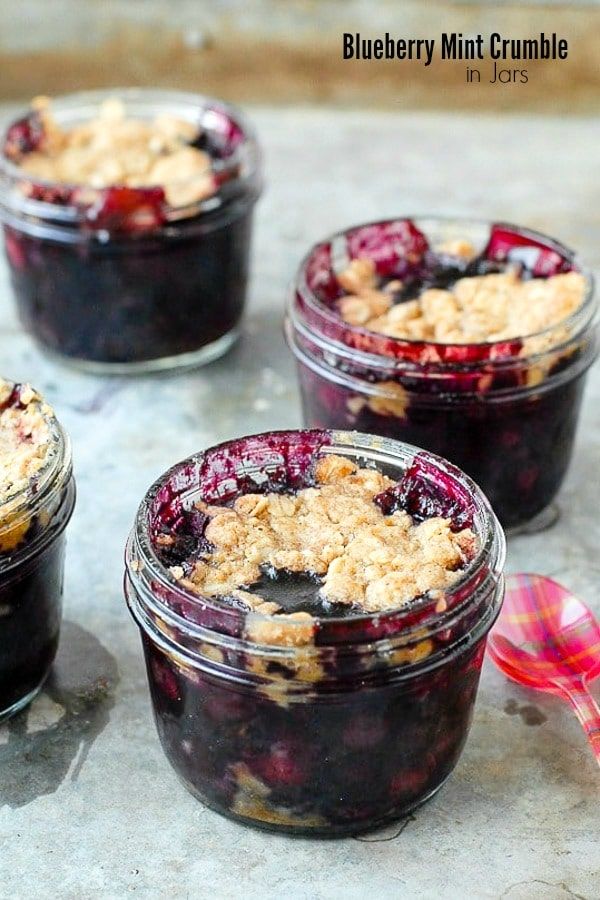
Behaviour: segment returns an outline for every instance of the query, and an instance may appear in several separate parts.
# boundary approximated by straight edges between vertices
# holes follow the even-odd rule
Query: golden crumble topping
[[[250,494],[239,497],[230,508],[197,504],[210,519],[205,534],[213,549],[196,562],[190,575],[186,578],[181,567],[172,567],[171,572],[188,589],[205,596],[233,596],[251,611],[271,615],[282,611],[278,604],[264,599],[246,589],[259,581],[264,571],[284,571],[317,575],[321,580],[320,597],[326,602],[350,605],[362,611],[377,612],[398,608],[428,591],[444,590],[456,580],[460,570],[476,553],[476,538],[470,528],[454,533],[449,519],[435,517],[417,524],[402,510],[385,516],[373,499],[395,482],[374,469],[361,468],[342,456],[328,455],[318,461],[315,472],[316,486],[303,489],[294,494]],[[312,632],[313,617],[306,613],[295,613],[264,622],[265,635],[258,621],[253,627],[256,639],[281,644],[280,625],[282,619],[297,626],[297,643],[306,643]]]
[[[436,246],[436,250],[439,254],[456,257],[465,260],[470,260],[475,258],[477,254],[475,247],[468,240],[459,238],[452,238],[441,243]]]
[[[398,418],[405,418],[409,404],[409,396],[406,390],[396,382],[390,381],[383,381],[378,383],[379,395],[355,396],[348,398],[347,407],[352,415],[358,415],[363,408],[367,407],[377,415],[386,416],[392,416]]]
[[[168,204],[180,206],[212,196],[215,189],[209,154],[189,145],[198,136],[198,128],[189,122],[171,115],[160,115],[150,121],[126,117],[124,104],[117,98],[108,99],[101,104],[96,117],[66,130],[61,129],[52,116],[50,103],[47,98],[37,98],[33,105],[42,118],[45,138],[40,149],[26,154],[19,165],[30,176],[54,183],[78,185],[99,189],[115,186],[144,187],[161,186],[164,190]]]
[[[585,295],[586,281],[582,274],[574,271],[541,279],[522,280],[517,270],[511,269],[501,273],[460,278],[450,289],[428,288],[415,299],[393,304],[393,294],[402,284],[392,281],[382,289],[377,289],[375,267],[371,260],[354,259],[338,279],[348,294],[338,300],[338,309],[343,319],[350,324],[399,339],[461,344],[503,341],[533,335],[563,322],[581,306]],[[560,334],[526,340],[520,354],[525,356],[541,351],[560,342]],[[470,252],[461,242],[453,242],[452,254],[465,256]]]
[[[0,506],[29,486],[33,477],[40,471],[48,459],[51,443],[51,438],[48,420],[53,411],[31,387],[24,385],[20,391],[20,405],[16,407],[9,406],[0,411]],[[0,379],[0,405],[8,400],[15,386],[9,382]]]

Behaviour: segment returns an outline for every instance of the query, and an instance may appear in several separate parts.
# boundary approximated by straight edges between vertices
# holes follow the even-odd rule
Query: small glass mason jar
[[[55,99],[52,104],[53,119],[65,130],[96,117],[103,101],[116,97],[123,102],[127,116],[148,121],[159,115],[173,115],[202,129],[198,147],[211,156],[215,192],[208,198],[178,206],[168,205],[162,188],[82,188],[33,180],[2,151],[0,158],[0,211],[6,252],[19,314],[26,331],[47,351],[85,370],[118,374],[171,369],[208,363],[225,353],[238,336],[246,296],[253,209],[262,187],[260,153],[252,128],[239,111],[221,101],[189,93],[136,89],[83,92]],[[36,111],[10,124],[2,139],[2,146],[35,147]],[[185,194],[187,181],[183,180],[176,187]]]
[[[75,502],[75,484],[72,471],[70,442],[68,436],[52,413],[48,412],[50,446],[43,466],[26,488],[13,495],[0,505],[0,721],[23,709],[36,695],[45,681],[57,651],[61,619],[65,546],[65,529],[71,517]],[[16,383],[8,403],[16,407],[23,386]]]
[[[313,247],[302,262],[292,288],[285,326],[287,340],[296,358],[306,427],[350,428],[410,442],[443,456],[468,473],[483,488],[503,526],[515,530],[526,525],[531,531],[551,524],[557,512],[552,504],[569,466],[587,370],[598,354],[597,308],[591,275],[582,269],[572,251],[548,237],[513,225],[433,218],[391,220],[342,231]],[[532,355],[522,355],[522,339],[483,344],[447,344],[397,339],[346,323],[332,307],[343,292],[336,277],[354,257],[373,259],[379,276],[402,277],[411,266],[443,265],[445,260],[430,249],[457,240],[470,242],[490,265],[508,262],[521,266],[526,277],[544,277],[576,269],[586,277],[587,289],[583,304],[568,320],[533,336],[540,350]]]
[[[200,800],[217,811],[256,826],[293,833],[332,835],[363,831],[403,815],[433,795],[455,768],[469,730],[487,636],[503,600],[504,535],[484,495],[466,475],[437,457],[392,440],[348,432],[294,431],[257,435],[220,445],[181,462],[156,481],[142,501],[126,550],[125,593],[131,613],[140,629],[156,724],[163,749],[180,780]],[[226,503],[243,493],[306,486],[316,454],[335,453],[399,479],[419,463],[426,504],[448,504],[454,511],[466,508],[481,549],[441,601],[425,596],[400,609],[385,613],[313,618],[309,623],[284,616],[269,617],[190,593],[173,577],[156,553],[156,542],[165,525],[176,530],[195,501]]]

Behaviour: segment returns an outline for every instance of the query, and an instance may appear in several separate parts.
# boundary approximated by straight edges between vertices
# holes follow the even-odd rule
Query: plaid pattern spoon
[[[507,677],[523,685],[558,695],[570,703],[586,734],[597,760],[600,765],[600,708],[589,692],[588,683],[600,675],[600,624],[586,606],[566,589],[551,579],[537,574],[518,574],[507,577],[506,594],[501,614],[490,636],[488,647],[491,658]]]

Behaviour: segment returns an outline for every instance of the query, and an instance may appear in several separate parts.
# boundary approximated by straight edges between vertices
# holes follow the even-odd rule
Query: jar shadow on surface
[[[5,805],[18,810],[40,797],[55,793],[65,780],[76,781],[87,760],[91,746],[109,723],[111,711],[116,701],[115,692],[119,679],[118,665],[115,659],[94,635],[79,625],[66,619],[62,625],[58,652],[50,673],[37,697],[29,707],[0,725],[0,754],[3,776],[0,782],[0,807]],[[27,778],[23,773],[23,760],[27,757]]]

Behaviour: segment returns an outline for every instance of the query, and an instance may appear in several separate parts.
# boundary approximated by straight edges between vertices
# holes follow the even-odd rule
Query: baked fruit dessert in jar
[[[57,649],[61,617],[65,540],[65,529],[73,511],[75,496],[69,439],[50,408],[30,386],[0,379],[0,721],[22,709],[38,692],[48,674]]]
[[[570,250],[549,237],[512,225],[426,218],[392,220],[348,229],[314,246],[302,263],[291,292],[286,323],[287,340],[296,357],[305,424],[310,427],[351,428],[411,442],[441,455],[463,469],[482,487],[504,527],[541,526],[564,479],[570,460],[587,370],[597,355],[596,304],[591,279]]]
[[[484,495],[466,475],[436,456],[392,440],[342,431],[287,431],[257,435],[222,444],[181,462],[163,475],[144,496],[127,546],[125,592],[131,612],[140,629],[157,729],[167,757],[187,789],[213,809],[255,826],[295,833],[329,835],[358,832],[400,817],[435,793],[456,765],[469,729],[488,632],[498,613],[503,594],[504,535]]]
[[[129,89],[75,94],[55,99],[36,98],[30,111],[9,125],[3,135],[0,156],[0,214],[14,294],[22,323],[40,345],[63,359],[90,370],[119,373],[168,369],[205,363],[222,355],[237,338],[246,294],[253,209],[261,189],[260,154],[253,130],[239,111],[217,100],[193,94],[166,91]]]

